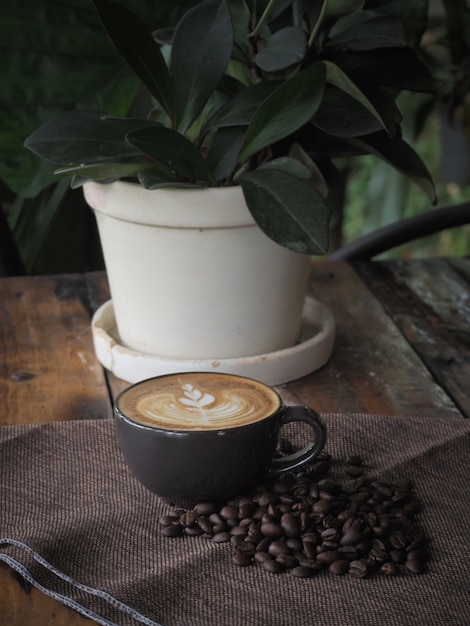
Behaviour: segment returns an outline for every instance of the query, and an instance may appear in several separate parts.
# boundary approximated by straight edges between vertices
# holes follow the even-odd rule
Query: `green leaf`
[[[325,90],[325,95],[320,108],[314,117],[313,124],[325,132],[338,137],[351,137],[369,134],[382,130],[382,126],[373,115],[356,100],[345,92],[329,84]],[[380,114],[386,125],[390,136],[395,136],[402,118],[394,100],[389,92],[383,89],[375,89],[368,86],[364,93]]]
[[[307,36],[304,30],[298,27],[291,26],[281,29],[270,36],[266,41],[264,49],[255,56],[255,62],[258,67],[267,72],[274,72],[282,70],[303,60],[307,49]]]
[[[230,179],[235,169],[239,152],[244,139],[245,132],[245,128],[241,126],[220,127],[215,134],[209,147],[206,158],[214,177],[217,181],[221,181],[225,179]]]
[[[187,188],[199,188],[201,185],[194,183],[183,182],[174,178],[168,178],[164,176],[156,169],[142,170],[138,176],[138,180],[143,187],[150,190],[170,187]]]
[[[309,179],[311,178],[311,173],[307,167],[303,163],[296,159],[289,156],[277,158],[262,164],[256,171],[265,170],[280,170],[290,174],[298,178]]]
[[[251,17],[259,16],[259,20],[255,25],[251,33],[250,32],[251,37],[256,38],[267,24],[272,21],[277,17],[288,7],[292,4],[292,0],[269,0],[266,2],[260,2],[256,0],[252,0],[251,3],[243,3],[250,8],[248,10]]]
[[[154,39],[151,32],[141,19],[124,6],[108,0],[93,0],[104,26],[116,48],[131,68],[173,120],[173,107],[171,85],[167,66],[159,46]]]
[[[328,42],[328,47],[335,47],[352,50],[370,50],[375,48],[390,47],[401,47],[407,45],[406,34],[403,24],[397,19],[370,11],[361,11],[359,13],[340,19],[331,30]]]
[[[309,170],[311,183],[324,198],[328,197],[329,190],[324,176],[316,164],[299,143],[295,142],[291,147],[289,153],[290,156],[304,165]]]
[[[252,85],[242,88],[240,92],[234,95],[211,116],[206,123],[206,127],[210,129],[225,126],[249,125],[257,109],[266,98],[271,95],[274,91],[281,83],[273,80]]]
[[[404,26],[406,31],[408,44],[414,48],[418,47],[428,26],[429,18],[430,0],[413,0],[413,3],[408,0],[393,0],[391,1],[377,3],[376,10],[383,14],[395,16],[401,21]],[[455,0],[451,0],[452,4],[455,5]]]
[[[365,3],[365,0],[326,0],[326,15],[328,18],[333,17],[338,17],[344,15],[348,15],[355,12],[361,10]]]
[[[178,24],[174,36],[171,54],[170,71],[175,97],[177,127],[180,132],[186,131],[203,109],[224,74],[230,59],[233,43],[233,29],[226,0],[209,0],[196,6],[187,13]]]
[[[387,162],[398,171],[411,180],[423,190],[428,196],[434,205],[437,200],[435,186],[429,171],[420,157],[406,142],[399,138],[391,139],[387,137],[382,133],[376,133],[366,137],[350,139],[350,143],[370,154],[374,154]]]
[[[337,65],[329,61],[323,61],[326,68],[326,81],[343,91],[356,100],[374,116],[381,125],[389,134],[393,133],[395,129],[390,130],[386,125],[385,121],[370,101],[365,95]]]
[[[110,181],[125,178],[134,178],[138,177],[139,173],[146,170],[156,170],[155,165],[141,161],[134,163],[128,163],[112,162],[74,166],[72,167],[61,168],[55,171],[55,175],[74,175],[74,182],[72,186],[74,188],[81,185],[89,180],[106,181]]]
[[[214,184],[214,179],[206,162],[196,147],[187,138],[175,131],[161,126],[136,130],[127,134],[127,141],[155,161],[159,165],[192,182],[205,182],[209,184]]]
[[[307,254],[321,255],[326,253],[328,249],[329,225],[329,210],[325,201],[308,181],[280,170],[272,169],[265,169],[248,173],[239,178],[248,208],[258,225],[269,238],[295,252]]]
[[[267,146],[288,136],[308,122],[313,116],[320,105],[323,95],[326,73],[324,63],[317,63],[283,83],[277,90],[260,105],[248,129],[244,144],[240,156],[240,161],[244,162],[251,156]]]
[[[132,130],[155,127],[155,123],[151,121],[105,115],[99,112],[81,111],[72,111],[58,116],[48,121],[29,136],[25,142],[25,146],[34,153],[54,163],[71,166],[83,164],[93,164],[105,162],[110,160],[117,161],[141,155],[140,151],[126,142],[126,135]]]

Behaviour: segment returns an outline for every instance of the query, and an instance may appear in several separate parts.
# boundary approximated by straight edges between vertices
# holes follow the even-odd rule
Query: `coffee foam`
[[[280,400],[276,392],[263,384],[246,378],[222,374],[202,373],[186,373],[166,376],[141,382],[125,391],[118,400],[118,409],[127,417],[144,425],[158,428],[182,430],[212,430],[232,428],[256,422],[274,413],[280,406]]]

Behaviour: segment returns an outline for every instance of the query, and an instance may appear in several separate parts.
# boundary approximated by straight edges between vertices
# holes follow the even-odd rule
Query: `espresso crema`
[[[274,390],[264,384],[246,378],[222,374],[202,373],[183,373],[147,380],[137,384],[125,391],[117,401],[117,408],[125,416],[144,425],[158,428],[184,430],[212,430],[232,428],[252,423],[261,420],[277,411],[281,405],[279,397]]]

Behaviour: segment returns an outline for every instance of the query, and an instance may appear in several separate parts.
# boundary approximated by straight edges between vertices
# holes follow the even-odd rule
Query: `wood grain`
[[[0,626],[93,626],[96,622],[87,618],[27,583],[13,570],[5,564],[0,561]]]
[[[321,261],[314,264],[310,284],[310,292],[330,309],[335,317],[337,328],[335,344],[331,359],[321,370],[284,387],[281,392],[286,401],[308,403],[321,412],[366,412],[387,415],[408,415],[433,416],[444,412],[450,416],[461,417],[461,413],[447,393],[440,387],[390,315],[384,310],[381,300],[382,286],[372,279],[379,276],[382,267],[381,263],[369,263],[369,276],[361,275],[354,266],[340,262]]]
[[[109,397],[102,368],[95,357],[90,330],[90,307],[86,284],[83,277],[78,274],[58,277],[8,278],[0,280],[0,394],[2,401],[0,412],[0,423],[4,424],[41,422],[111,417]]]
[[[468,273],[469,263],[462,260],[451,263],[443,259],[428,259],[408,263],[401,261],[383,263],[377,266],[364,263],[356,264],[361,276],[374,291],[385,310],[438,384],[454,402],[464,416],[470,417],[470,281]]]

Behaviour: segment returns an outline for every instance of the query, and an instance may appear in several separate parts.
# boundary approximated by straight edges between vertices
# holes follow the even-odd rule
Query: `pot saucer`
[[[112,301],[107,301],[94,314],[91,327],[96,355],[101,364],[119,378],[130,383],[134,383],[144,379],[165,374],[192,371],[202,371],[232,373],[256,379],[270,385],[276,385],[300,378],[322,367],[329,359],[333,346],[335,331],[335,323],[332,314],[324,305],[312,298],[307,298],[304,306],[301,333],[297,344],[289,348],[255,356],[215,359],[176,358],[163,355],[155,355],[139,352],[121,345],[116,326]]]

